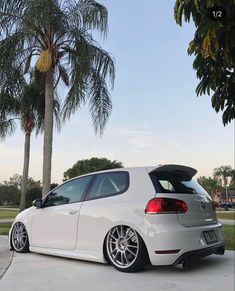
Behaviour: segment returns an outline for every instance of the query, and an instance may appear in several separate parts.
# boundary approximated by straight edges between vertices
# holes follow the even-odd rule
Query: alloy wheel
[[[121,225],[119,225],[115,227],[108,233],[106,244],[107,254],[112,263],[118,267],[124,269],[130,267],[135,261],[138,256],[139,250],[139,241],[138,236],[135,230],[127,226]]]
[[[28,247],[28,238],[26,229],[23,223],[19,222],[18,222],[13,226],[12,235],[12,245],[14,249],[18,252],[22,252],[24,250]]]

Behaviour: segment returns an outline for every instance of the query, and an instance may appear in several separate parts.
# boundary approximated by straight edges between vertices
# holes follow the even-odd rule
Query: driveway
[[[219,256],[213,255],[197,262],[188,270],[181,270],[169,267],[157,267],[149,268],[142,272],[138,273],[123,273],[119,272],[112,267],[108,265],[54,257],[30,253],[28,254],[21,254],[15,253],[12,263],[0,282],[0,290],[9,291],[62,291],[66,290],[73,291],[77,290],[88,291],[104,291],[108,290],[117,291],[135,291],[139,290],[154,291],[158,290],[191,291],[211,291],[234,290],[234,251],[227,251],[224,256]]]
[[[9,251],[8,248],[8,237],[6,236],[0,236],[0,279],[6,271],[10,264],[12,260],[13,256],[13,252]]]

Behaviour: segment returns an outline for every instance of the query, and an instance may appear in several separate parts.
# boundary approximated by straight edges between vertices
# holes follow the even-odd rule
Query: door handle
[[[78,210],[70,210],[68,213],[68,214],[73,215],[78,213]]]

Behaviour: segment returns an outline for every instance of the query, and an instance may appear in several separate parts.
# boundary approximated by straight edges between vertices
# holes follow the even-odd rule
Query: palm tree
[[[204,176],[199,176],[201,177],[197,178],[197,182],[209,193],[213,200],[216,193],[216,192],[220,187],[218,180],[214,178],[209,177],[207,178]]]
[[[231,177],[232,177],[232,167],[230,166],[221,166],[219,167],[214,169],[213,172],[214,177],[217,178],[222,179],[223,186],[225,187],[226,194],[226,198],[227,202],[229,200],[228,197],[228,193],[227,189],[228,185],[228,178]]]
[[[17,0],[1,0],[0,5],[0,35],[1,39],[0,44],[0,79],[4,79],[6,74],[13,66],[24,67],[27,73],[30,64],[45,75],[45,123],[43,157],[43,195],[50,190],[52,148],[53,128],[53,101],[57,85],[61,79],[69,87],[64,106],[64,119],[69,118],[83,103],[88,102],[96,133],[102,134],[112,108],[107,82],[109,80],[112,88],[114,81],[115,73],[114,62],[110,55],[95,42],[92,36],[92,30],[96,30],[105,38],[108,27],[107,21],[108,13],[106,8],[93,0],[46,0]]]
[[[20,210],[24,210],[26,206],[26,196],[28,181],[29,164],[30,154],[30,139],[32,131],[35,129],[37,134],[43,130],[44,126],[44,91],[40,87],[38,83],[34,80],[29,84],[21,77],[21,86],[22,86],[20,90],[21,94],[16,96],[12,95],[11,88],[11,80],[9,83],[10,75],[9,78],[4,84],[1,84],[0,97],[0,138],[5,139],[7,135],[13,134],[16,128],[16,121],[19,120],[21,125],[21,128],[25,135],[24,152],[24,157],[22,181],[21,189]],[[59,103],[56,99],[54,102],[54,112],[56,119],[58,127],[60,126],[59,119]]]

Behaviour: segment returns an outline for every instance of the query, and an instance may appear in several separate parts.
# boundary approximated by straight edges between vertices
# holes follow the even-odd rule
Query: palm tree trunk
[[[45,95],[45,113],[44,122],[45,126],[44,133],[43,157],[43,179],[42,194],[43,196],[49,192],[50,191],[51,175],[51,169],[52,153],[53,131],[53,111],[54,91],[53,76],[54,72],[53,68],[51,69],[46,74]]]
[[[28,130],[25,132],[25,136],[24,153],[24,158],[23,173],[21,190],[20,207],[20,211],[24,210],[26,207],[26,198],[28,179],[29,164],[30,154],[30,140],[31,132],[32,131]]]
[[[227,185],[225,187],[226,197],[226,201],[229,202],[228,192]]]

